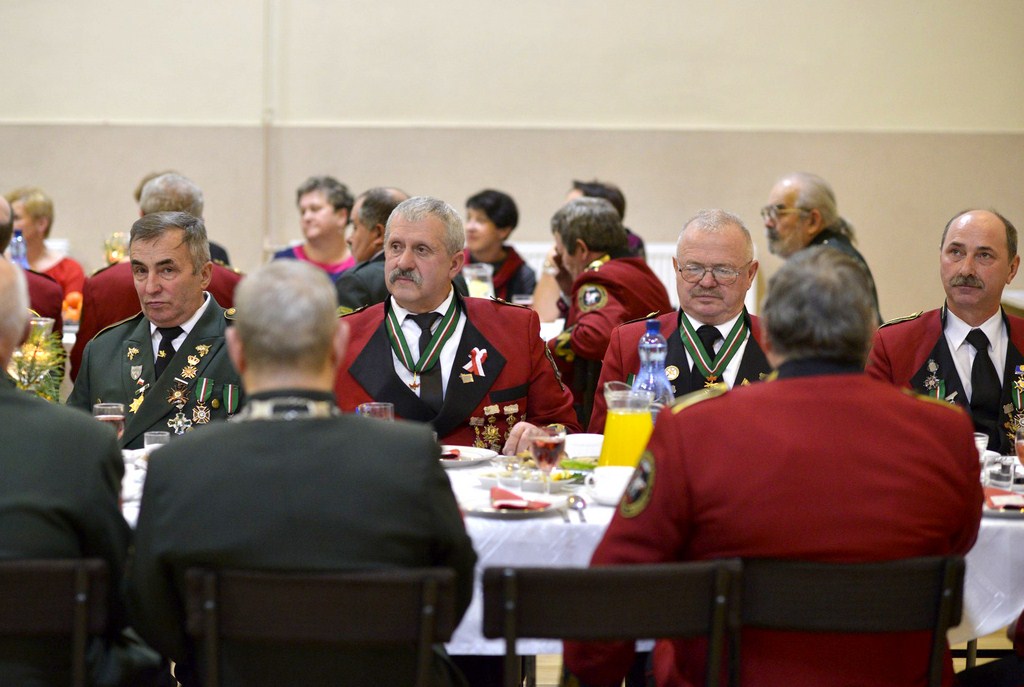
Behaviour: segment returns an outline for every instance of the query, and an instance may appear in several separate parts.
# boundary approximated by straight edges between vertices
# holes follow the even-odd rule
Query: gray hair
[[[0,341],[12,347],[18,344],[24,334],[29,317],[29,302],[26,278],[20,267],[0,257],[0,296]]]
[[[163,174],[152,179],[145,184],[141,192],[139,201],[140,209],[144,215],[156,212],[186,212],[197,217],[202,217],[204,208],[204,198],[202,190],[194,182],[180,174],[171,172]]]
[[[830,230],[844,236],[852,242],[855,240],[853,227],[843,218],[838,214],[837,205],[834,193],[828,182],[818,175],[805,172],[794,172],[782,178],[795,182],[798,192],[796,207],[805,210],[818,210],[822,218],[822,222],[824,230]]]
[[[331,281],[323,271],[305,262],[296,260],[276,260],[262,266],[241,280],[235,294],[235,325],[247,360],[257,368],[287,368],[313,371],[321,369],[331,350],[338,321],[336,311],[336,291]]]
[[[393,211],[400,203],[409,198],[408,194],[398,188],[384,187],[375,187],[366,191],[358,197],[362,199],[362,205],[360,206],[359,219],[366,227],[373,228],[378,224],[386,226],[388,219]]]
[[[203,219],[184,212],[156,212],[143,216],[133,224],[130,234],[129,249],[137,241],[155,241],[171,229],[180,229],[184,231],[184,241],[189,251],[193,268],[193,274],[198,274],[211,259],[209,245]]]
[[[877,322],[867,272],[851,257],[828,246],[815,246],[798,252],[789,258],[769,281],[768,292],[763,307],[762,319],[772,350],[785,359],[822,358],[861,366],[865,363]]]
[[[740,230],[745,244],[745,262],[753,261],[753,244],[749,230],[745,226],[743,222],[738,216],[721,209],[705,209],[697,212],[694,216],[687,220],[677,240],[677,255],[679,245],[688,231],[701,231],[707,233],[718,233],[729,227],[733,226]]]
[[[465,233],[463,223],[459,214],[451,205],[440,199],[423,196],[417,196],[406,200],[397,205],[389,217],[386,226],[384,238],[385,245],[389,240],[392,223],[398,219],[403,219],[409,222],[417,222],[430,217],[434,217],[441,221],[444,226],[443,244],[450,257],[463,250],[465,243]]]
[[[562,243],[570,253],[574,253],[577,240],[582,239],[590,250],[602,253],[622,252],[628,247],[628,238],[618,212],[610,202],[602,198],[583,197],[568,202],[555,212],[551,221],[552,232],[558,235]]]

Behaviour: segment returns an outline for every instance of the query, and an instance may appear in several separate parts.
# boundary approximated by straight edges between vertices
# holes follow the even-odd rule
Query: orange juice
[[[650,411],[645,409],[608,409],[603,442],[598,465],[623,465],[632,467],[636,466],[652,432],[653,425]]]

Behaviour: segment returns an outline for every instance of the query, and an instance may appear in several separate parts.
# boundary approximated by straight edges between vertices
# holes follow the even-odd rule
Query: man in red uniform
[[[659,316],[661,332],[667,341],[666,374],[677,398],[710,384],[743,385],[763,379],[771,371],[761,346],[761,328],[758,318],[745,312],[744,299],[756,276],[758,263],[753,257],[753,246],[749,232],[738,217],[721,210],[704,210],[686,222],[677,242],[677,256],[673,258],[680,309]],[[631,381],[639,369],[638,341],[647,329],[644,320],[619,326],[613,332],[603,362],[589,427],[589,432],[604,433],[606,404],[602,391],[607,381]],[[703,370],[693,362],[695,354],[707,363]],[[712,342],[712,350],[706,351],[704,339]]]
[[[860,562],[967,553],[980,525],[982,496],[970,418],[958,408],[904,392],[861,373],[876,322],[871,292],[863,270],[851,257],[824,247],[812,247],[790,258],[772,279],[763,311],[766,356],[778,371],[778,379],[728,390],[721,386],[699,391],[660,414],[647,449],[590,564],[601,565],[754,557],[840,562]],[[820,634],[743,629],[740,684],[751,687],[924,685],[931,633]],[[587,685],[616,685],[633,657],[633,643],[586,644],[566,642],[565,665]],[[658,684],[697,685],[705,680],[703,641],[667,640],[655,646],[654,666]],[[947,655],[945,685],[952,685],[952,665]]]
[[[83,289],[82,314],[75,343],[70,353],[70,373],[72,381],[77,378],[85,346],[94,336],[107,327],[134,316],[141,310],[127,254],[123,261],[99,270],[87,279]],[[166,173],[148,181],[140,194],[140,217],[158,211],[181,211],[202,218],[204,203],[202,191],[193,181],[175,173]],[[221,307],[227,309],[233,307],[233,293],[241,277],[240,273],[222,264],[212,262],[212,274],[208,290]]]
[[[28,287],[29,305],[32,311],[43,317],[49,317],[54,319],[53,332],[61,334],[63,325],[62,314],[63,292],[60,285],[49,276],[29,270],[23,270]],[[13,214],[9,203],[4,197],[0,196],[0,255],[6,250],[13,234]]]
[[[561,268],[557,278],[563,293],[571,294],[564,330],[548,344],[564,378],[573,390],[574,402],[581,424],[588,424],[601,363],[614,328],[627,321],[670,310],[671,306],[665,287],[643,259],[628,256],[626,234],[618,213],[608,201],[598,198],[579,198],[569,202],[557,211],[552,219],[556,255],[555,260]]]
[[[1013,280],[1021,261],[1017,253],[1017,232],[1013,225],[999,214],[981,209],[960,212],[947,223],[941,242],[940,273],[946,295],[945,307],[889,322],[877,331],[867,366],[868,375],[970,409],[977,431],[989,434],[989,449],[1013,454],[1014,434],[1024,421],[1024,404],[1018,392],[1024,385],[1024,319],[1004,314],[1000,305],[1003,288]],[[970,340],[982,332],[986,340],[978,342],[985,355],[978,357],[979,350]],[[991,384],[986,384],[982,365],[987,368]]]
[[[393,402],[397,417],[431,423],[443,443],[476,446],[513,453],[527,446],[526,432],[535,425],[564,424],[573,432],[579,429],[572,411],[571,396],[559,379],[539,333],[539,319],[534,311],[495,300],[461,297],[451,286],[463,263],[464,230],[460,216],[447,204],[434,198],[414,197],[398,205],[389,218],[384,239],[385,273],[390,297],[385,301],[344,316],[353,335],[344,363],[339,367],[335,390],[341,409],[351,411],[366,401]]]

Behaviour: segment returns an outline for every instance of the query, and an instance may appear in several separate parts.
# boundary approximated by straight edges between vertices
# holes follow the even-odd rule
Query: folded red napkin
[[[1024,496],[1004,489],[993,487],[984,487],[985,505],[991,509],[998,510],[1003,508],[1018,509],[1024,508]]]
[[[515,493],[496,486],[490,488],[490,494],[491,504],[493,508],[502,509],[527,510],[543,510],[551,506],[550,502],[528,500]]]

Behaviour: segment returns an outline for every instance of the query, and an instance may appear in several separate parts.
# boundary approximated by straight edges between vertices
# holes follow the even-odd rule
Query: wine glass
[[[108,424],[115,430],[117,438],[120,439],[124,433],[125,419],[124,404],[120,403],[98,403],[93,405],[93,416],[98,420]]]
[[[531,453],[539,468],[544,473],[545,494],[550,494],[550,472],[558,463],[564,451],[565,439],[566,435],[564,429],[553,427],[537,427],[530,433],[530,447]]]

